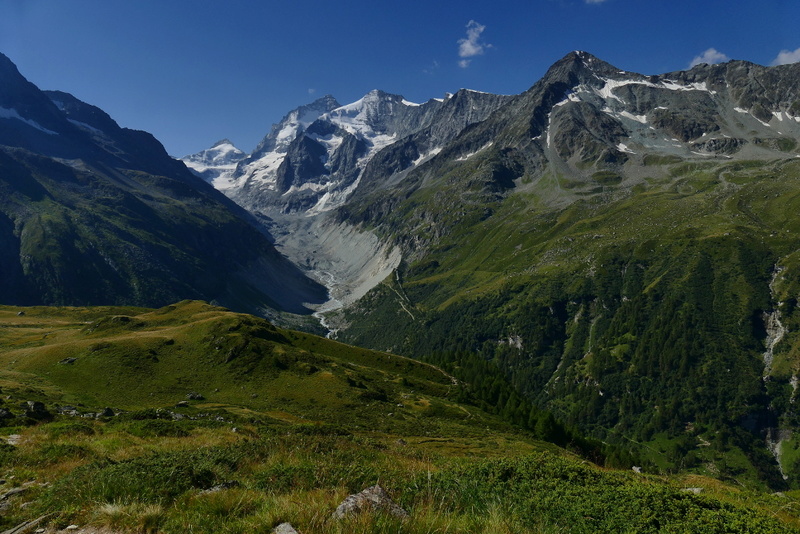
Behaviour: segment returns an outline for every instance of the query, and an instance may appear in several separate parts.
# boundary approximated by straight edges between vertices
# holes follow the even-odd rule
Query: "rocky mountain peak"
[[[273,124],[269,133],[264,137],[250,157],[243,161],[244,166],[267,153],[275,151],[285,152],[291,142],[311,124],[324,114],[341,106],[332,95],[326,95],[308,104],[296,108],[285,115],[278,124]]]
[[[246,154],[235,146],[229,139],[225,138],[217,142],[210,148],[191,155],[183,156],[182,160],[191,171],[219,189],[225,189],[226,184],[235,170],[238,162],[245,158]]]
[[[599,80],[624,76],[643,77],[640,75],[623,71],[587,52],[573,51],[551,66],[541,81],[546,83],[566,83],[572,86],[582,84],[593,85],[597,84]]]
[[[211,149],[221,147],[225,145],[235,146],[233,142],[227,138],[223,138],[212,145]]]

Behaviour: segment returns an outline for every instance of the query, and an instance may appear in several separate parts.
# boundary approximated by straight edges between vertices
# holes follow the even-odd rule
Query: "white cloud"
[[[314,88],[309,88],[308,90],[308,94],[310,95],[314,95],[316,93],[316,89]]]
[[[697,65],[705,63],[710,65],[728,61],[731,59],[728,56],[720,52],[713,48],[709,48],[701,55],[695,57],[690,63],[689,68],[691,68]]]
[[[600,4],[605,2],[607,0],[585,0],[585,3],[588,4]]]
[[[782,50],[771,64],[774,66],[777,65],[783,65],[800,62],[800,48],[793,51],[787,50]]]
[[[437,60],[433,60],[431,64],[427,67],[422,70],[423,73],[428,74],[434,74],[439,68],[439,63]]]
[[[467,30],[467,37],[458,40],[459,48],[459,57],[462,58],[459,62],[460,67],[465,68],[469,66],[472,57],[484,54],[485,49],[493,47],[492,45],[484,43],[481,38],[481,35],[485,29],[485,26],[471,19],[466,26]]]

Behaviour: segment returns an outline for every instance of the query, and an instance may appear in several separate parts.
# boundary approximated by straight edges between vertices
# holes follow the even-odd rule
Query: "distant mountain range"
[[[502,371],[518,391],[562,420],[608,442],[627,445],[663,469],[687,469],[733,479],[744,473],[780,490],[800,483],[797,391],[800,380],[800,221],[800,64],[766,67],[740,61],[651,76],[623,71],[587,53],[574,51],[553,65],[542,79],[521,95],[503,96],[464,90],[419,105],[377,90],[344,107],[330,95],[288,113],[248,156],[225,140],[178,163],[150,135],[119,128],[106,114],[63,93],[43,93],[24,80],[5,57],[0,65],[0,269],[0,295],[9,303],[83,304],[104,303],[155,305],[183,298],[199,298],[273,317],[282,312],[315,313],[330,335],[351,343],[445,362],[476,354]],[[507,414],[516,414],[518,400],[488,391],[483,394]]]
[[[328,286],[335,301],[323,308],[325,324],[343,341],[413,355],[468,351],[496,364],[519,390],[563,419],[607,441],[638,443],[670,466],[730,477],[748,471],[776,488],[798,484],[800,463],[792,451],[800,442],[793,433],[800,360],[796,348],[800,342],[800,227],[794,215],[800,207],[800,64],[766,67],[740,61],[651,76],[624,71],[584,52],[569,53],[527,91],[510,97],[464,91],[414,107],[401,98],[374,91],[352,105],[340,106],[331,97],[291,113],[266,136],[261,149],[239,163],[220,189],[267,224],[282,252]]]

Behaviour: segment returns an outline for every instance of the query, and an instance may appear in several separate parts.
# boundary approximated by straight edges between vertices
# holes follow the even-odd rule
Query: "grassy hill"
[[[8,442],[0,446],[1,529],[40,517],[48,529],[87,524],[122,532],[229,532],[266,531],[287,520],[302,532],[688,532],[800,532],[800,495],[760,493],[697,476],[667,476],[603,469],[480,410],[473,404],[456,403],[467,387],[437,367],[394,355],[359,349],[314,336],[277,328],[263,320],[191,300],[156,310],[137,308],[0,308],[0,387],[2,394],[0,435]],[[338,521],[331,514],[345,496],[378,482],[411,514],[405,521],[376,511]]]

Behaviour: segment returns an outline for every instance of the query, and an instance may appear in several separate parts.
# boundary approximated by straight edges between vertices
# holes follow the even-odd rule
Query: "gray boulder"
[[[273,529],[273,534],[299,534],[297,530],[288,522],[283,522]]]
[[[334,515],[335,519],[341,519],[349,515],[356,515],[364,512],[368,510],[378,510],[386,512],[396,517],[405,518],[410,514],[392,500],[384,489],[378,485],[375,485],[366,489],[359,493],[348,496],[335,510]]]

